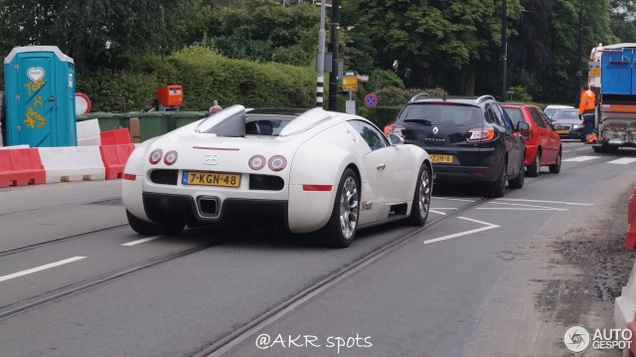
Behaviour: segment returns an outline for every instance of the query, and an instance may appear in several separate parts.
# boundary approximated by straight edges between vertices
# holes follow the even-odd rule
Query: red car
[[[561,140],[545,113],[537,105],[518,103],[502,103],[502,106],[512,120],[512,122],[524,121],[530,126],[529,130],[520,132],[526,137],[526,150],[524,162],[526,167],[526,175],[530,177],[535,177],[539,175],[541,166],[549,166],[550,173],[559,173],[561,168],[562,154],[562,149]]]

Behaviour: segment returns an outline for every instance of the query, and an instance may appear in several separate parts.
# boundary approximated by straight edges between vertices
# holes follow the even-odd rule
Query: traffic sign
[[[371,108],[375,107],[378,103],[378,99],[376,95],[372,93],[370,93],[365,96],[364,101],[366,107]]]
[[[357,91],[358,89],[358,79],[356,74],[354,73],[348,73],[343,76],[342,89],[345,91]]]

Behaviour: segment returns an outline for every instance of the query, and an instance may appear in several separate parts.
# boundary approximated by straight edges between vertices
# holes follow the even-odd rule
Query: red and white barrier
[[[116,129],[113,133],[105,132],[98,135],[99,141],[103,140],[113,145],[104,144],[83,146],[63,147],[29,148],[25,145],[1,147],[0,152],[0,188],[14,186],[72,181],[114,179],[121,178],[126,161],[134,149],[136,144],[130,143],[130,137],[127,129]]]
[[[31,184],[39,184],[46,183],[46,176],[44,168],[41,161],[38,149],[32,148],[18,148],[16,149],[8,149],[0,150],[0,187],[21,186]]]

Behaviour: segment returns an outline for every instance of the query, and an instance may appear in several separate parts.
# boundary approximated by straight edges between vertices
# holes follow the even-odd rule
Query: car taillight
[[[523,130],[521,131],[521,135],[525,136],[526,140],[532,140],[533,138],[533,130],[531,129],[527,129],[529,130]]]
[[[402,131],[404,128],[403,126],[399,125],[393,125],[389,124],[391,125],[386,125],[384,128],[384,132],[387,136],[392,133],[393,133],[400,136],[400,137],[404,137]]]
[[[266,160],[264,156],[260,155],[253,155],[248,161],[248,165],[251,169],[255,170],[259,170],[263,168],[266,164]]]
[[[122,177],[123,180],[134,181],[136,180],[136,175],[125,173],[124,174],[123,172]]]
[[[163,156],[163,152],[161,149],[157,149],[153,151],[152,151],[149,157],[149,162],[153,165],[154,165],[160,162]]]
[[[479,129],[469,129],[468,132],[470,135],[466,140],[469,142],[487,142],[496,139],[497,133],[494,129],[488,128],[481,128]]]
[[[287,163],[286,159],[282,156],[280,155],[276,155],[271,157],[268,161],[268,167],[273,171],[280,171],[284,169],[286,167]]]
[[[174,164],[176,161],[178,157],[177,151],[172,150],[168,152],[167,152],[164,158],[164,163],[169,166]]]
[[[333,186],[331,185],[303,185],[303,191],[319,191],[326,192],[331,191]]]

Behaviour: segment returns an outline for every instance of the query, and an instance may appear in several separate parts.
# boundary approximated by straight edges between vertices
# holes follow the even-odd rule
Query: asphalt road
[[[481,201],[480,192],[457,186],[436,186],[429,223],[422,231],[397,224],[361,231],[350,248],[338,250],[320,248],[278,238],[265,233],[253,234],[236,227],[189,230],[178,237],[146,237],[137,235],[127,226],[117,180],[18,187],[0,189],[0,354],[6,356],[192,356],[311,286],[353,265],[403,237],[408,237],[387,253],[301,299],[227,345],[219,355],[262,356],[571,356],[562,343],[565,329],[574,323],[596,328],[613,328],[611,302],[600,303],[593,299],[568,299],[567,288],[580,278],[581,266],[561,263],[556,243],[594,239],[626,222],[624,203],[636,184],[636,150],[622,150],[616,155],[595,154],[590,147],[574,141],[565,143],[562,173],[554,175],[544,168],[539,178],[527,178],[524,189],[507,191],[505,198]],[[586,355],[608,355],[607,351],[588,351]]]

